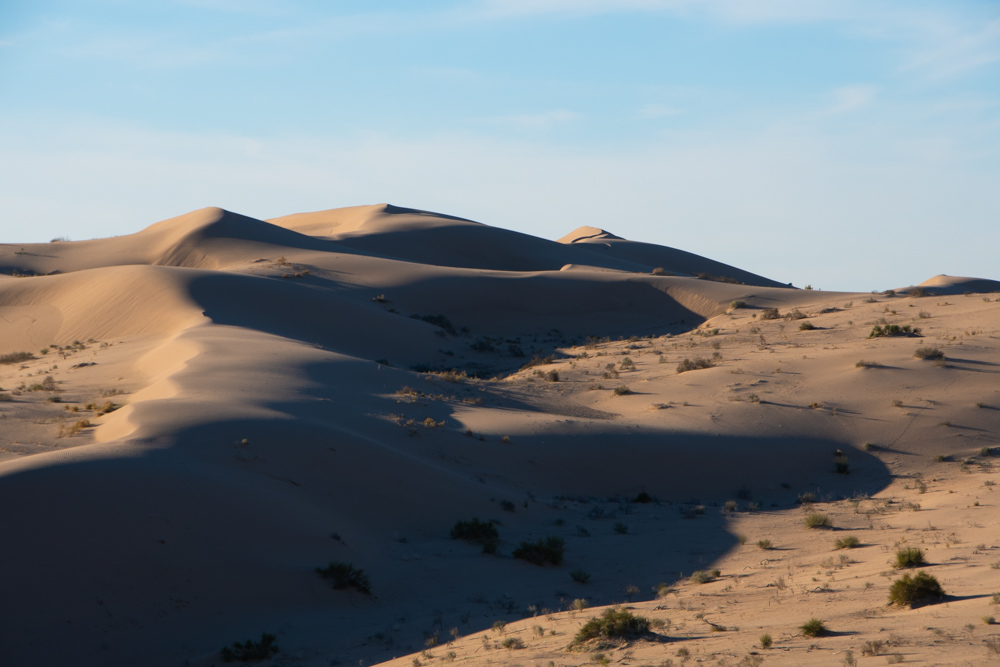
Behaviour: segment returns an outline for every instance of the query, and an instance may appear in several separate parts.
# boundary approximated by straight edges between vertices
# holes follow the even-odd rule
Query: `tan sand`
[[[1000,615],[1000,532],[993,494],[1000,423],[1000,281],[942,276],[883,295],[804,291],[685,251],[630,241],[587,227],[552,242],[458,218],[379,204],[260,220],[217,209],[195,211],[128,236],[81,242],[0,245],[0,354],[31,353],[0,368],[0,501],[5,510],[0,665],[214,665],[223,646],[273,632],[280,651],[262,664],[592,664],[830,665],[887,663],[984,665],[1000,658],[1000,633],[982,619]],[[948,597],[912,610],[887,605],[895,551],[902,546],[920,546]],[[582,623],[617,603],[657,622],[653,635],[568,650]],[[545,568],[511,557],[519,543],[549,536],[565,540],[565,562]],[[495,556],[449,535],[457,520],[496,520],[500,539]],[[372,595],[333,589],[314,571],[332,562],[349,563],[369,576]],[[874,325],[919,326],[922,337],[868,337]],[[806,639],[798,630],[811,616],[822,619],[832,634]],[[802,522],[808,513],[828,514],[834,528],[809,530]],[[707,584],[690,583],[692,571],[721,571]],[[857,536],[859,548],[835,551],[835,539]],[[945,360],[917,359],[918,348],[938,348]],[[835,451],[844,453],[849,475],[836,473]],[[678,373],[679,364],[701,360],[707,367]],[[768,307],[793,317],[763,320]]]

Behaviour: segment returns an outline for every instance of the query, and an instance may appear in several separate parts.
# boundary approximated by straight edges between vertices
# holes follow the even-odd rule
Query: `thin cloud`
[[[839,87],[832,92],[832,96],[834,103],[829,113],[838,114],[857,110],[870,105],[878,92],[877,86],[866,84]]]
[[[650,119],[676,116],[684,113],[684,110],[674,107],[662,104],[647,104],[639,108],[636,113],[637,117],[645,119]]]
[[[547,129],[555,125],[567,123],[579,118],[581,114],[565,109],[557,109],[533,114],[515,114],[492,117],[486,120],[493,123],[512,126],[525,129]]]

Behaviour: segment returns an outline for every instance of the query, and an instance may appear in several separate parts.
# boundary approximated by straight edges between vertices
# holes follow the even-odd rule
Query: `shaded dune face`
[[[869,437],[922,457],[939,445],[920,428],[900,425],[885,395],[930,401],[944,385],[970,405],[988,380],[988,342],[948,351],[948,369],[913,360],[913,340],[868,341],[866,321],[929,308],[924,328],[939,336],[994,316],[989,299],[964,301],[959,321],[912,296],[868,305],[859,295],[793,290],[773,280],[681,250],[630,241],[598,228],[581,228],[555,242],[447,215],[380,204],[259,220],[213,207],[194,211],[121,238],[0,246],[0,355],[29,352],[1,369],[0,502],[9,508],[1,566],[10,573],[0,623],[11,631],[0,649],[3,664],[215,664],[221,645],[281,627],[280,646],[308,666],[338,660],[377,662],[421,646],[430,628],[461,625],[463,633],[487,629],[509,605],[559,608],[561,597],[587,594],[594,605],[615,602],[627,584],[650,586],[723,556],[737,544],[718,505],[736,497],[787,512],[804,492],[837,498],[879,493],[891,480],[887,463],[860,444]],[[510,557],[519,542],[551,534],[566,540],[568,566],[593,572],[589,590],[569,592],[565,569],[539,568]],[[452,524],[475,516],[500,521],[500,557],[488,557],[448,537]],[[351,562],[372,577],[374,597],[331,590],[314,572],[331,561]],[[945,294],[993,290],[995,281],[937,276],[921,286]],[[798,319],[763,321],[764,308],[803,312],[815,330],[799,331]],[[862,384],[854,363],[864,355],[882,363]],[[954,416],[985,432],[990,412]],[[627,549],[612,525],[634,521]],[[945,384],[936,373],[962,373],[966,384]],[[850,460],[850,475],[835,472],[837,451]],[[641,493],[657,500],[649,505],[630,502]]]

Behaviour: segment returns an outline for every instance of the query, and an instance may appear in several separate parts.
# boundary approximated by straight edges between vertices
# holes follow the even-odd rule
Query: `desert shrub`
[[[0,402],[13,402],[14,400],[13,396],[9,393],[4,392],[0,392]]]
[[[921,570],[914,575],[906,574],[891,585],[889,596],[889,603],[901,606],[912,606],[920,600],[931,599],[940,599],[944,596],[944,592],[936,578]]]
[[[486,552],[488,547],[492,547],[489,553],[495,553],[499,535],[495,526],[497,522],[492,520],[488,521],[481,521],[476,517],[469,521],[458,521],[451,530],[450,535],[452,539],[460,539],[470,543],[482,545]]]
[[[921,566],[926,564],[925,556],[922,550],[916,547],[907,547],[897,551],[896,554],[895,566],[898,568],[909,568]]]
[[[590,619],[587,623],[583,625],[574,638],[573,643],[578,644],[593,639],[627,639],[642,636],[649,632],[649,620],[644,617],[634,615],[626,609],[613,608],[605,610],[602,616]]]
[[[35,358],[33,354],[29,352],[14,352],[11,353],[0,355],[0,364],[10,364],[19,363],[31,360]]]
[[[612,393],[616,396],[629,395],[633,393],[629,387],[624,385],[619,386],[614,388]]]
[[[332,588],[338,590],[352,588],[367,595],[371,595],[370,582],[369,578],[360,568],[354,568],[351,564],[340,562],[332,562],[325,568],[316,568],[317,573],[323,578],[330,582]]]
[[[553,369],[548,371],[544,376],[547,381],[554,382],[558,382],[560,378],[558,371]]]
[[[882,364],[878,362],[874,361],[859,360],[856,364],[856,368],[881,368]]]
[[[862,655],[869,656],[879,656],[884,652],[885,642],[878,640],[867,640],[862,647]]]
[[[923,348],[918,348],[915,352],[913,357],[924,360],[942,360],[946,358],[943,352],[937,348],[925,347]]]
[[[804,636],[813,637],[819,637],[825,635],[828,631],[823,622],[820,619],[812,618],[800,627],[800,631]]]
[[[855,536],[848,536],[846,537],[840,538],[835,541],[835,549],[850,549],[858,547],[861,541]]]
[[[724,513],[733,513],[738,511],[738,503],[733,500],[728,500],[723,503],[722,509]]]
[[[625,357],[620,363],[620,370],[634,370],[635,366],[634,362],[629,357]]]
[[[534,543],[522,541],[519,546],[512,554],[514,558],[522,559],[540,566],[550,564],[558,566],[562,563],[565,546],[565,542],[561,537],[549,536]]]
[[[588,583],[590,579],[590,575],[586,572],[581,570],[574,570],[569,573],[573,581],[577,583],[584,584]]]
[[[703,584],[711,582],[714,579],[710,572],[706,571],[699,571],[694,572],[690,577],[690,582],[697,584]]]
[[[826,528],[831,527],[830,518],[824,514],[815,513],[805,516],[805,526],[808,528]]]
[[[235,642],[229,647],[224,647],[220,652],[223,661],[228,663],[238,661],[243,662],[258,661],[268,659],[280,650],[274,643],[277,636],[267,633],[262,633],[260,640],[256,642],[248,639],[245,643]]]
[[[757,546],[762,550],[768,550],[772,549],[772,542],[768,539],[762,539],[757,541]]]
[[[746,307],[746,302],[743,300],[733,300],[730,305],[730,309],[742,309]]]
[[[920,328],[913,328],[909,325],[902,325],[890,324],[880,325],[876,324],[867,338],[884,337],[916,337],[920,336]]]
[[[540,357],[536,355],[530,360],[522,366],[520,370],[525,370],[531,368],[535,366],[544,365],[550,364],[554,362],[554,357],[550,355],[544,357]]]
[[[925,288],[921,287],[911,287],[908,291],[908,295],[914,297],[923,297],[927,295]]]
[[[677,373],[681,373],[694,370],[710,368],[714,366],[714,363],[710,360],[706,358],[696,358],[693,360],[686,358],[677,366]]]
[[[761,635],[759,639],[762,648],[766,649],[771,647],[773,643],[772,637],[766,633]]]
[[[634,498],[632,502],[642,504],[652,503],[653,499],[651,495],[646,491],[642,491]]]
[[[420,316],[419,319],[443,330],[447,333],[453,336],[457,336],[458,333],[454,326],[446,316],[439,314],[437,315],[430,315]]]
[[[779,319],[780,316],[777,308],[764,308],[760,315],[760,320],[774,320]]]
[[[799,324],[799,329],[805,331],[811,330],[815,330],[817,328],[810,322],[806,321]]]
[[[515,637],[508,637],[501,642],[501,646],[509,650],[522,649],[527,648],[523,641],[519,638]]]
[[[850,471],[849,466],[849,460],[847,456],[841,453],[836,456],[834,461],[835,465],[835,472],[839,474],[849,474]]]
[[[652,275],[662,276],[666,273],[664,268],[662,267],[657,267],[652,270]]]
[[[797,309],[795,309],[785,314],[784,318],[787,320],[795,320],[804,319],[808,316]]]

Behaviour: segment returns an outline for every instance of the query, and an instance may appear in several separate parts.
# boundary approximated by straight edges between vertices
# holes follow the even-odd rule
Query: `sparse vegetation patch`
[[[610,640],[639,638],[649,632],[650,623],[647,618],[633,615],[629,610],[618,608],[606,609],[602,616],[590,619],[577,633],[573,641],[574,646],[592,639],[606,639]]]

